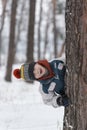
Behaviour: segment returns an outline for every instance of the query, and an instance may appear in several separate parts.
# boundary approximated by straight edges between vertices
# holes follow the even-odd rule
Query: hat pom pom
[[[21,77],[20,73],[20,69],[16,69],[13,71],[13,75],[18,79],[22,78]]]

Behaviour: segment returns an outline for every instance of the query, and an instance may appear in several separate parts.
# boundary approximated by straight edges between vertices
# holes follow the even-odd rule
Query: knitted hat
[[[30,63],[26,63],[22,65],[20,69],[16,69],[13,71],[13,75],[17,78],[20,79],[21,78],[27,80],[25,81],[35,80],[35,77],[33,73],[34,68],[34,64],[35,66],[36,62],[31,62],[33,63],[28,64]]]

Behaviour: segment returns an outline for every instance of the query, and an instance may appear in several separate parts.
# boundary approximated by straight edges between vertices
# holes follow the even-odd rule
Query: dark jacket
[[[56,99],[60,96],[64,94],[65,90],[65,83],[64,79],[66,68],[64,62],[60,60],[51,60],[53,61],[49,62],[50,65],[55,75],[55,76],[49,79],[43,80],[39,80],[39,81],[41,84],[40,88],[40,92],[42,95],[42,96],[44,103],[53,105],[55,107],[59,106],[56,104]]]
[[[55,83],[55,87],[53,91],[54,91],[59,94],[63,94],[65,87],[64,89],[65,83],[64,79],[66,68],[63,61],[58,60],[54,60],[50,62],[49,63],[52,69],[55,74],[56,75],[52,78],[45,80],[40,80],[40,84],[41,83],[43,87],[42,88],[45,93],[48,93],[48,89],[49,89],[51,83],[54,82]]]

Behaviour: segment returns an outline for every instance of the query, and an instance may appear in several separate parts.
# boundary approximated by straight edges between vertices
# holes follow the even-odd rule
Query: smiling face
[[[39,64],[37,62],[34,67],[34,71],[33,72],[36,79],[38,79],[45,75],[47,73],[47,69]]]

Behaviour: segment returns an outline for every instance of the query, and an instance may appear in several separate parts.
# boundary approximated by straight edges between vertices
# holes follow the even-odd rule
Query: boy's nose
[[[34,70],[34,74],[38,74],[40,72],[38,70]]]

